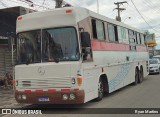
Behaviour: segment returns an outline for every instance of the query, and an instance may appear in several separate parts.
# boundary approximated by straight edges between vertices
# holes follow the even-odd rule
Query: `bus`
[[[94,99],[98,101],[102,100],[104,95],[115,91],[123,87],[133,83],[135,85],[142,82],[144,78],[148,75],[148,52],[147,47],[145,44],[145,32],[132,27],[125,24],[106,17],[81,7],[64,7],[51,10],[32,13],[20,16],[17,19],[16,34],[17,32],[17,56],[15,68],[15,98],[18,103],[35,104],[82,104]]]

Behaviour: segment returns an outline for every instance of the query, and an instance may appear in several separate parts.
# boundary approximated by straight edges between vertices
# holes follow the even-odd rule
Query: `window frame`
[[[36,29],[24,31],[19,32],[15,35],[20,35],[18,34],[28,32],[35,31],[39,31],[40,29],[41,33],[41,51],[40,49],[41,55],[40,54],[41,58],[41,61],[39,62],[29,63],[32,64],[41,63],[45,63],[47,62],[42,60],[43,56],[42,58],[43,54],[42,56],[43,45],[42,47],[43,43],[42,45],[43,41],[42,43],[43,40],[42,37],[43,39],[42,34],[43,36],[42,31],[45,30],[52,29],[67,28],[73,28],[74,29],[76,34],[75,33],[76,38],[78,51],[79,57],[77,60],[72,60],[73,61],[79,61],[81,59],[80,54],[80,47],[79,43],[81,42],[79,42],[78,33],[76,27],[72,26],[66,26],[62,27],[52,27],[46,28]],[[18,50],[18,44],[17,46],[16,49],[17,47],[16,52],[16,61],[19,59],[17,58],[18,56],[18,52],[19,48]],[[25,63],[20,63],[20,64],[16,62],[16,65],[20,65]],[[18,38],[16,38],[17,44],[18,42]],[[67,60],[70,61],[71,61],[71,60]],[[64,62],[66,61],[61,61]],[[49,60],[48,62],[50,62]],[[53,62],[55,62],[54,60]]]
[[[105,26],[105,22],[99,19],[93,18],[92,16],[91,21],[91,27],[93,39],[100,41],[106,41],[106,31],[105,28],[106,30]],[[105,38],[102,39],[98,38],[97,27],[97,21],[101,22],[102,24],[102,26],[103,30],[102,28],[103,32],[103,37]],[[93,26],[93,20],[95,22],[95,26]]]
[[[115,43],[119,43],[118,32],[118,27],[116,26],[119,26],[108,22],[107,24],[108,34],[108,38],[109,42]],[[112,26],[112,30],[113,28],[112,32],[114,30],[114,32],[111,33],[114,34],[114,40],[110,40],[110,34],[109,29],[109,25]],[[116,33],[115,31],[116,30]],[[112,34],[112,36],[113,36],[113,35]]]

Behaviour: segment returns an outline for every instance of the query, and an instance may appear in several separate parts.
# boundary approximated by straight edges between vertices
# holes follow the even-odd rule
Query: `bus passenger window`
[[[114,41],[118,42],[118,35],[117,26],[116,25],[108,24],[108,34],[109,32],[108,36],[109,34],[109,40],[111,41],[113,41],[116,42]]]
[[[119,42],[118,41],[118,35],[117,26],[114,26],[115,37],[115,41]]]
[[[92,28],[93,34],[93,38],[97,39],[97,35],[96,26],[96,20],[94,19],[92,19]]]
[[[102,21],[98,20],[92,19],[92,28],[93,34],[93,38],[100,40],[105,40],[105,36],[104,27],[104,23]]]
[[[145,41],[144,36],[143,34],[139,34],[141,35],[141,44],[144,45],[145,45]]]
[[[138,44],[141,44],[142,43],[141,39],[141,35],[139,33],[139,39],[140,43]]]

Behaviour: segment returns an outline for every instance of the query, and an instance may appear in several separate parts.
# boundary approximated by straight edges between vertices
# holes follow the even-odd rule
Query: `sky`
[[[121,12],[121,16],[122,22],[123,22],[133,27],[144,30],[148,30],[151,33],[155,33],[156,37],[156,41],[158,45],[155,47],[158,49],[160,49],[160,14],[159,16],[160,8],[160,0],[124,0],[125,1],[127,1],[127,4],[120,5],[121,8],[123,8],[127,9]],[[98,1],[99,5],[99,14],[100,14],[113,19],[117,16],[117,10],[113,10],[116,8],[115,2],[122,2],[123,0],[68,0],[64,0],[65,2],[70,4],[73,6],[77,6],[86,8],[92,11],[97,12],[97,1]],[[19,6],[23,6],[37,10],[41,11],[42,10],[50,9],[54,9],[55,5],[55,4],[54,0],[29,0],[33,2],[34,6],[35,7],[30,7],[28,3],[23,1],[26,1],[24,0],[0,0],[0,9],[8,7]]]

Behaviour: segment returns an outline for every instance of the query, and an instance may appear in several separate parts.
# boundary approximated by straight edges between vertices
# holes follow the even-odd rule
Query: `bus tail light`
[[[78,85],[82,85],[82,76],[78,76],[77,79],[77,81]]]

